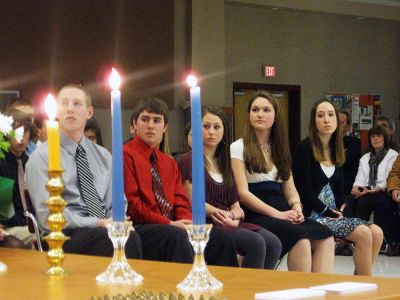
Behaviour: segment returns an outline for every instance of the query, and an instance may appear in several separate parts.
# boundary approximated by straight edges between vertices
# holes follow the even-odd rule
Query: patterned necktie
[[[161,179],[157,168],[156,161],[157,160],[155,152],[153,151],[150,157],[151,166],[152,182],[152,186],[154,194],[158,202],[163,216],[168,218],[171,219],[171,213],[172,209],[171,205],[167,202],[163,189]]]
[[[18,170],[18,181],[20,196],[22,204],[24,211],[27,211],[27,205],[25,195],[25,190],[27,190],[27,187],[24,178],[24,171],[22,163],[22,160],[19,158],[17,158]]]
[[[93,176],[90,170],[85,150],[81,145],[78,145],[76,152],[76,165],[77,169],[78,183],[81,195],[85,204],[86,204],[89,215],[103,219],[105,216],[105,212],[102,210],[100,198],[95,188],[93,181]]]

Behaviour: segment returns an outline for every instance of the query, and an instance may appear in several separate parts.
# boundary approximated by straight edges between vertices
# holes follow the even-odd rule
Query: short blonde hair
[[[88,107],[89,107],[92,105],[91,96],[87,90],[87,89],[78,84],[70,84],[63,86],[60,90],[57,95],[57,101],[59,100],[59,96],[64,89],[70,88],[74,88],[82,91],[85,95],[85,101]]]

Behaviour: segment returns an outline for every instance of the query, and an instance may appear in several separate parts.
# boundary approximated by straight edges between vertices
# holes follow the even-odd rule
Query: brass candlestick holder
[[[193,247],[195,255],[192,269],[183,281],[177,285],[179,291],[185,294],[190,294],[196,298],[201,297],[202,293],[204,295],[211,294],[222,291],[223,284],[214,277],[209,271],[205,262],[204,255],[204,250],[209,239],[209,235],[213,224],[203,224],[201,225],[186,225],[185,228],[188,234],[189,240]]]
[[[47,259],[51,267],[45,272],[48,275],[61,275],[65,274],[65,270],[62,268],[62,264],[65,258],[64,252],[62,248],[64,242],[70,238],[65,236],[62,231],[66,221],[63,215],[63,211],[67,203],[62,199],[61,194],[64,188],[64,185],[61,176],[63,170],[48,170],[49,178],[46,187],[50,195],[46,203],[49,209],[49,215],[47,223],[50,230],[50,233],[43,239],[48,243],[49,249],[47,255]]]

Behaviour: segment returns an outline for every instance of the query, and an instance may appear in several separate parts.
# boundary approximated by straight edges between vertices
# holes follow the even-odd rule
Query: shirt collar
[[[143,154],[143,155],[149,159],[150,159],[151,153],[154,151],[156,155],[157,161],[159,158],[159,150],[157,147],[153,148],[152,148],[144,142],[141,140],[139,136],[136,136],[133,141],[133,142]]]
[[[61,131],[60,132],[60,139],[62,147],[65,148],[70,155],[75,156],[76,152],[76,150],[79,144],[87,151],[88,147],[88,141],[90,142],[92,142],[83,136],[82,137],[79,143],[78,143],[71,139],[67,136]]]

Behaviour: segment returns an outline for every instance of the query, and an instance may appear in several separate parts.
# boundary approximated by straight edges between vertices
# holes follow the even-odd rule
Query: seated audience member
[[[15,237],[10,235],[5,231],[3,229],[1,223],[0,226],[0,247],[11,248],[25,248],[25,247],[22,241]]]
[[[165,103],[159,99],[150,97],[142,100],[138,103],[133,112],[135,123],[135,138],[124,145],[124,182],[125,192],[128,202],[128,214],[135,224],[136,231],[141,238],[143,246],[143,254],[145,259],[189,263],[193,263],[193,250],[185,230],[185,224],[191,224],[191,212],[189,202],[182,184],[181,175],[175,161],[168,155],[159,150],[158,146],[168,126],[168,109]],[[225,234],[213,228],[205,250],[205,258],[208,264],[231,266],[237,266],[236,252],[232,240]]]
[[[28,157],[25,152],[30,135],[31,118],[22,111],[12,109],[8,111],[9,115],[13,117],[14,121],[12,127],[15,129],[22,126],[24,129],[24,134],[22,140],[19,142],[13,137],[9,139],[10,145],[9,151],[5,153],[5,158],[0,160],[0,176],[9,178],[15,181],[13,191],[12,198],[15,214],[9,219],[0,221],[0,223],[4,225],[4,230],[9,234],[14,236],[23,242],[26,248],[31,248],[32,246],[33,235],[29,231],[26,218],[23,211],[27,210],[27,206],[25,196],[26,184],[24,180],[25,165],[28,159]]]
[[[390,118],[384,115],[379,115],[375,120],[375,125],[379,125],[385,129],[388,135],[390,148],[398,152],[400,151],[400,146],[394,139],[395,125],[394,121]]]
[[[343,191],[343,176],[341,167],[345,159],[341,126],[335,106],[329,100],[323,99],[316,102],[312,108],[310,119],[310,136],[301,142],[297,147],[294,161],[293,174],[296,186],[303,202],[306,215],[328,227],[333,231],[335,237],[347,239],[355,243],[353,255],[356,275],[371,275],[372,267],[382,245],[383,235],[381,230],[378,226],[369,224],[365,221],[358,218],[349,218],[343,217],[343,210],[345,206],[345,197]]]
[[[86,90],[80,86],[71,84],[62,88],[57,96],[58,109],[57,113],[60,129],[61,155],[62,178],[64,183],[64,189],[62,196],[67,205],[63,212],[66,220],[66,225],[64,231],[71,239],[65,242],[63,248],[64,252],[104,256],[113,256],[113,246],[107,232],[106,225],[111,223],[112,198],[111,173],[112,160],[110,153],[104,148],[93,143],[84,136],[84,127],[87,120],[93,116],[93,109],[90,96]],[[28,162],[26,170],[26,178],[29,191],[42,233],[48,233],[47,220],[49,211],[44,201],[49,195],[45,187],[48,177],[48,149],[47,142],[33,153]],[[135,232],[131,232],[125,247],[127,257],[139,259],[142,255],[140,239]]]
[[[6,113],[7,115],[10,114],[11,111],[16,110],[20,111],[24,113],[33,121],[34,117],[34,109],[31,102],[28,100],[24,98],[15,98],[9,102],[6,109]]]
[[[134,139],[135,135],[135,124],[134,113],[132,113],[130,117],[130,128],[129,130],[130,134],[128,140],[126,140],[125,139],[124,144],[129,142],[130,141]]]
[[[230,133],[228,121],[222,111],[217,108],[210,107],[203,109],[202,115],[203,135],[205,166],[205,180],[206,208],[207,222],[212,223],[217,227],[226,232],[231,236],[235,244],[237,251],[243,255],[242,267],[273,269],[276,265],[281,253],[281,242],[275,235],[263,228],[257,225],[241,222],[244,218],[244,213],[239,204],[239,197],[231,168],[231,164],[229,150],[230,140]],[[190,199],[192,195],[192,153],[188,152],[180,159],[179,164],[185,189]]]
[[[270,93],[261,91],[257,93],[249,102],[247,111],[248,115],[244,137],[233,143],[230,147],[233,173],[237,184],[241,203],[245,212],[245,222],[253,223],[263,227],[277,236],[282,244],[282,256],[288,253],[287,261],[289,270],[294,271],[331,273],[333,268],[334,252],[334,241],[330,229],[313,220],[304,218],[300,198],[294,185],[291,170],[291,157],[289,149],[288,134],[281,106]]]
[[[101,131],[97,121],[93,116],[92,118],[88,119],[85,125],[84,132],[85,137],[86,137],[92,141],[92,142],[101,146],[103,146]]]
[[[170,155],[169,141],[168,128],[167,128],[163,134],[161,138],[161,140],[158,146],[159,150],[164,153]]]
[[[344,144],[345,152],[345,162],[343,165],[344,192],[346,196],[350,194],[357,172],[359,166],[359,162],[361,155],[361,146],[360,139],[356,137],[351,135],[352,128],[351,125],[351,116],[349,112],[344,110],[339,112],[339,119],[341,123],[344,134],[343,140]]]
[[[389,148],[389,141],[385,130],[380,126],[375,126],[368,131],[369,145],[370,151],[363,156],[360,161],[359,168],[351,193],[354,198],[347,203],[348,206],[354,206],[349,208],[352,212],[354,217],[360,218],[368,222],[375,205],[382,205],[385,200],[383,198],[388,197],[386,193],[386,179],[398,154],[397,152]]]
[[[174,158],[178,163],[183,154],[184,154],[191,151],[192,145],[192,138],[191,123],[189,122],[184,126],[184,130],[183,135],[181,139],[179,153],[174,156]]]
[[[36,126],[37,130],[37,141],[36,143],[37,147],[38,147],[46,141],[47,141],[47,134],[46,121],[44,121],[48,118],[43,114],[40,114],[34,118],[34,125]]]
[[[375,218],[375,223],[382,227],[386,241],[388,245],[386,255],[391,256],[396,256],[400,255],[400,155],[398,155],[387,178],[387,191],[390,197],[380,206],[376,206],[374,210]]]
[[[34,117],[34,109],[31,102],[28,100],[24,98],[15,98],[7,105],[6,112],[8,115],[11,111],[16,110],[25,113],[31,120],[32,124],[33,123]],[[31,126],[31,131],[30,138],[28,142],[25,150],[25,154],[29,157],[33,152],[36,148],[36,143],[33,139],[37,138],[36,137],[36,128],[35,126]]]

